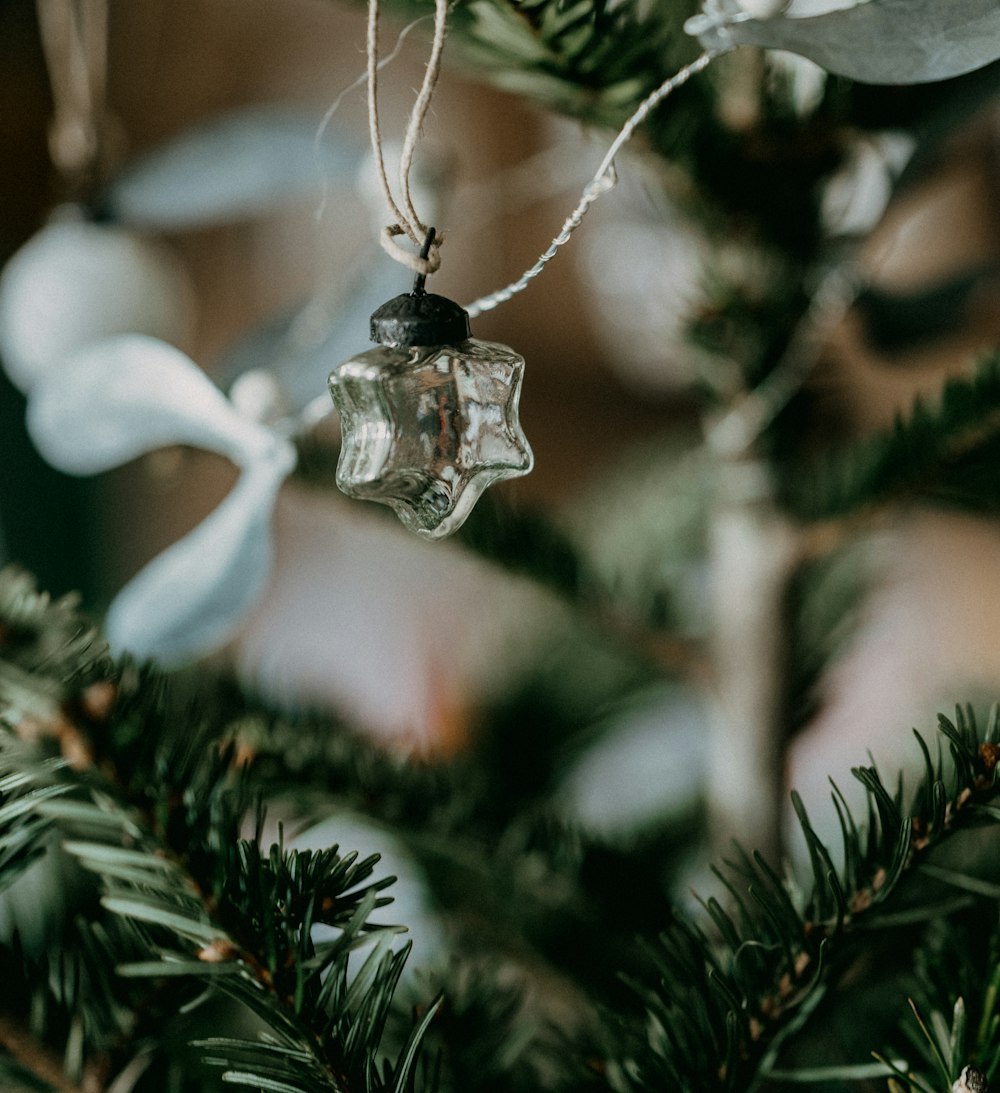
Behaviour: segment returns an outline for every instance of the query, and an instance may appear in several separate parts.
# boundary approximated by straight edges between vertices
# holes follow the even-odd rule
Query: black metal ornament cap
[[[468,313],[459,305],[446,297],[427,293],[424,288],[426,275],[419,272],[415,277],[412,292],[395,297],[379,307],[371,316],[370,332],[373,341],[391,347],[431,347],[441,345],[453,345],[472,337]],[[420,253],[422,259],[427,259],[437,231],[432,226],[428,231]]]
[[[445,297],[425,292],[422,288],[397,296],[380,306],[371,316],[371,337],[373,341],[391,347],[432,346],[460,343],[470,337],[471,332],[468,313],[458,304]]]

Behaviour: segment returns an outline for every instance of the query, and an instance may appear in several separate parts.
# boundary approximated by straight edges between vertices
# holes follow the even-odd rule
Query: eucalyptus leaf
[[[873,0],[811,17],[795,17],[794,12],[765,20],[747,19],[733,0],[724,0],[714,13],[692,17],[684,27],[709,50],[746,45],[789,51],[809,58],[832,73],[875,84],[908,84],[943,80],[978,69],[1000,57],[1000,5],[994,0]]]
[[[129,166],[112,184],[104,202],[113,216],[129,224],[155,230],[176,230],[260,214],[281,203],[314,196],[319,199],[325,186],[353,178],[362,150],[331,130],[320,133],[321,118],[268,108],[255,108],[229,114],[187,131]]]

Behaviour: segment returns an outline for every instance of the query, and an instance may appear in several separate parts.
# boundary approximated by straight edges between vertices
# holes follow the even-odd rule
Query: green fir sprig
[[[259,804],[257,837],[241,840],[240,832],[258,799],[234,739],[187,687],[173,688],[154,671],[127,666],[104,684],[115,690],[112,701],[68,759],[52,754],[65,747],[70,719],[93,680],[73,695],[68,684],[49,726],[3,693],[2,714],[10,727],[0,750],[0,883],[10,884],[31,864],[52,862],[65,878],[78,874],[68,894],[67,922],[59,957],[44,957],[52,1000],[89,1016],[76,1031],[80,1060],[120,1060],[128,1052],[119,1039],[148,1030],[149,1014],[173,1013],[203,997],[228,996],[259,1025],[256,1037],[247,1037],[232,1060],[219,1042],[205,1048],[203,1064],[221,1068],[223,1083],[304,1092],[408,1089],[421,1025],[395,1058],[381,1058],[378,1048],[406,951],[392,952],[387,929],[370,924],[370,913],[390,900],[380,894],[393,878],[373,879],[377,857],[362,861],[333,847],[319,852],[263,848]],[[68,634],[70,646],[51,659],[57,679],[86,681],[94,635],[78,617],[67,627],[69,607],[32,594],[22,574],[5,574],[19,594],[5,597],[10,618],[22,620],[11,648],[15,662],[29,649]],[[348,975],[350,954],[377,933],[360,970]],[[111,1013],[146,1011],[145,1019],[95,1021],[102,1006]],[[315,941],[314,927],[334,928],[335,940]],[[43,661],[29,677],[44,682]],[[29,726],[34,746],[17,739]],[[97,877],[98,887],[84,883],[86,872]]]
[[[896,929],[944,918],[979,894],[996,907],[1000,887],[978,888],[965,873],[938,867],[933,852],[956,832],[996,825],[999,820],[997,771],[1000,754],[1000,720],[995,709],[981,734],[970,711],[960,710],[956,723],[942,717],[938,726],[952,761],[934,760],[918,735],[927,768],[908,808],[904,806],[901,788],[891,793],[874,767],[859,767],[853,772],[865,788],[868,804],[866,823],[857,823],[836,786],[833,797],[842,833],[842,864],[838,867],[813,828],[799,798],[792,799],[808,848],[812,873],[811,893],[804,898],[759,855],[742,853],[717,874],[733,900],[729,911],[714,896],[705,902],[708,922],[702,927],[680,919],[649,949],[650,977],[635,985],[647,1007],[646,1034],[618,1066],[627,1089],[649,1091],[662,1088],[746,1090],[769,1072],[785,1041],[798,1031],[826,993],[891,923]],[[944,882],[946,892],[913,904],[913,893],[903,882],[918,872]],[[976,1045],[975,1052],[1000,1049],[995,1022],[986,1022],[982,1031],[989,1043]]]
[[[108,683],[116,690],[110,705],[84,725],[86,748],[65,749],[66,731],[21,742],[16,735],[27,715],[5,703],[10,730],[0,751],[1,880],[22,877],[27,864],[54,862],[69,884],[59,946],[23,958],[28,995],[43,999],[52,1019],[34,1031],[40,1059],[75,1043],[73,1081],[88,1073],[114,1074],[144,1053],[166,1059],[177,1036],[185,1047],[171,1063],[180,1090],[193,1081],[284,1092],[461,1088],[463,1068],[447,1053],[462,1050],[448,1024],[486,1055],[479,1066],[496,1090],[529,1088],[533,1075],[557,1088],[746,1090],[774,1069],[836,994],[839,982],[892,932],[918,948],[928,927],[1000,902],[1000,888],[938,853],[958,833],[993,832],[1000,817],[996,779],[1000,747],[996,713],[981,732],[970,712],[941,722],[938,754],[920,741],[926,769],[911,798],[888,788],[873,766],[855,770],[869,801],[865,820],[853,818],[840,792],[833,793],[842,833],[838,864],[794,798],[812,868],[808,895],[755,854],[739,854],[719,872],[730,900],[707,899],[698,923],[636,894],[647,879],[613,855],[601,863],[594,844],[543,821],[509,823],[498,847],[498,817],[480,813],[475,791],[453,812],[447,773],[420,774],[398,760],[345,761],[352,747],[283,756],[284,727],[268,749],[268,721],[221,684],[175,680],[126,664]],[[519,990],[490,975],[459,991],[462,972],[443,976],[444,1005],[415,1002],[416,1017],[399,1028],[397,985],[405,953],[391,951],[392,931],[369,921],[389,881],[374,879],[374,863],[337,850],[293,851],[242,832],[264,792],[277,797],[308,768],[315,794],[340,765],[340,796],[381,806],[397,825],[419,807],[428,828],[412,840],[443,892],[465,893],[493,920],[492,938],[520,932],[521,976],[541,973],[537,954],[574,951],[580,969],[566,978],[579,1028],[592,1030],[590,1053],[577,1040],[518,1030]],[[989,1060],[997,1050],[997,1021],[978,1018],[955,1061]],[[609,952],[633,985],[627,994],[602,987]],[[613,907],[648,940],[630,948],[613,926]],[[85,707],[80,695],[67,694],[58,715],[64,720]],[[424,1035],[444,1053],[439,1064],[417,1052]],[[490,1032],[498,1027],[527,1038],[528,1050]],[[491,937],[466,917],[465,943]],[[988,1010],[965,989],[965,1005],[979,1014]],[[338,931],[329,942],[315,939],[318,924]],[[597,890],[610,901],[593,922]],[[637,898],[627,909],[613,894],[626,890]],[[605,1013],[602,1032],[593,1036],[598,1008]],[[432,789],[430,803],[412,790]]]
[[[786,499],[793,512],[804,519],[814,521],[860,515],[884,505],[924,500],[995,511],[1000,507],[1000,496],[995,469],[1000,452],[1000,355],[993,353],[982,361],[971,376],[948,379],[934,405],[919,400],[907,415],[898,417],[893,427],[847,448],[830,452],[811,464],[789,470],[786,476]]]
[[[676,61],[675,67],[697,55],[696,45],[680,33],[683,19],[695,9],[691,2],[653,7],[631,0],[615,3],[586,0],[472,0],[455,8],[454,23],[460,37],[459,58],[487,73],[493,83],[564,113],[606,126],[619,126],[645,96],[669,75],[669,65]]]

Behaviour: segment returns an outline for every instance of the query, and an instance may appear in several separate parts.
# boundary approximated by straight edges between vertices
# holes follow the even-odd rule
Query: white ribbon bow
[[[28,390],[27,429],[43,457],[57,469],[76,476],[99,473],[161,447],[182,443],[222,454],[243,469],[237,484],[217,509],[187,535],[160,554],[123,587],[111,605],[105,625],[111,648],[173,664],[207,652],[226,641],[265,589],[272,561],[271,515],[280,486],[296,464],[295,447],[285,436],[240,415],[190,358],[169,344],[145,335],[127,334],[93,342],[67,356],[58,370],[40,374]]]

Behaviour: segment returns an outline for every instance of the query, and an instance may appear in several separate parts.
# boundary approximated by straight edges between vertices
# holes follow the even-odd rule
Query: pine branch
[[[148,956],[120,965],[119,975],[166,981],[181,978],[227,994],[254,1012],[285,1052],[295,1055],[295,1084],[282,1087],[302,1092],[387,1089],[371,1076],[383,1022],[405,954],[389,954],[384,944],[376,945],[361,971],[348,985],[347,958],[374,928],[367,922],[371,911],[389,901],[377,895],[392,879],[370,882],[374,859],[358,862],[355,855],[340,856],[336,847],[319,853],[283,851],[279,845],[263,856],[257,843],[220,844],[214,863],[195,856],[203,876],[195,877],[163,846],[104,801],[76,814],[80,827],[105,827],[106,837],[98,842],[66,838],[63,848],[102,880],[104,910],[131,923]],[[225,1082],[252,1085],[260,1078],[277,1081],[272,1041],[246,1042],[237,1059],[223,1058]],[[321,923],[342,930],[337,942],[314,944],[310,930]],[[122,820],[117,830],[104,823],[109,814]],[[217,1062],[219,1047],[216,1043],[211,1059]]]
[[[697,53],[694,43],[679,34],[682,20],[695,9],[689,3],[656,9],[630,0],[615,4],[585,0],[474,0],[455,9],[454,24],[460,41],[459,58],[485,71],[496,85],[536,100],[549,107],[596,124],[619,126],[646,94],[666,78],[669,64],[683,50],[688,61]]]
[[[81,964],[87,961],[81,935],[66,953],[69,994],[60,1000],[69,1012],[81,1005],[89,1017],[84,1027],[85,1049],[93,1056],[106,1048],[106,1040],[93,1025],[96,1013],[102,1008],[132,1011],[143,1004],[141,998],[128,992],[128,978],[140,967],[148,976],[155,970],[162,981],[178,973],[188,976],[207,967],[207,975],[215,972],[213,953],[239,949],[211,919],[196,882],[164,845],[143,831],[135,812],[119,808],[105,790],[88,799],[76,795],[73,799],[37,800],[46,787],[35,785],[25,799],[35,801],[35,815],[63,834],[62,849],[101,877],[105,890],[102,903],[109,916],[83,927],[84,933],[99,929],[109,947],[104,960],[118,966],[123,979],[106,980],[98,990],[95,976],[81,975]],[[272,993],[269,1014],[273,1024],[288,1021],[279,1000]],[[222,969],[253,977],[250,958],[240,964],[234,961]],[[30,780],[32,764],[22,754],[16,770],[24,781]],[[307,1093],[332,1087],[327,1083],[301,1086]],[[258,975],[252,999],[260,1006],[261,986]],[[178,961],[186,947],[192,958],[185,966]],[[34,768],[37,780],[50,776],[44,768]],[[91,833],[90,841],[67,836]],[[51,971],[41,982],[52,981]],[[69,782],[55,788],[71,788]]]
[[[842,826],[844,865],[837,869],[796,796],[793,801],[812,861],[812,892],[804,901],[757,855],[740,854],[719,876],[734,899],[732,913],[711,898],[704,907],[721,940],[715,945],[700,928],[679,920],[649,951],[651,967],[661,979],[658,985],[635,984],[647,1007],[650,1035],[622,1065],[635,1090],[703,1087],[710,1080],[726,1091],[747,1089],[767,1067],[781,1043],[806,1018],[826,987],[866,944],[869,929],[892,921],[902,880],[925,864],[929,853],[957,831],[1000,823],[998,772],[1000,721],[995,710],[982,736],[970,712],[961,711],[957,724],[941,717],[939,727],[952,755],[950,775],[920,741],[927,766],[908,812],[904,812],[899,792],[890,794],[874,767],[857,768],[854,773],[868,792],[868,821],[865,827],[856,823],[836,788],[833,797]],[[920,909],[909,921],[928,920],[941,912],[934,904]]]
[[[8,738],[0,748],[0,879],[17,874],[58,831],[62,850],[101,880],[103,917],[92,918],[89,930],[100,929],[110,949],[105,964],[120,964],[124,979],[102,984],[92,975],[87,982],[98,997],[86,1000],[87,1009],[118,1002],[134,1010],[138,999],[128,994],[127,980],[154,976],[158,993],[173,993],[181,980],[227,994],[256,1014],[277,1040],[314,1060],[309,1067],[298,1067],[298,1090],[387,1090],[405,1085],[418,1047],[414,1040],[395,1063],[375,1064],[385,1019],[406,954],[389,952],[384,940],[376,944],[360,972],[348,981],[347,960],[373,930],[368,915],[388,900],[378,894],[392,879],[372,880],[375,857],[362,862],[333,848],[320,853],[284,851],[279,845],[264,855],[257,841],[239,841],[239,829],[253,803],[253,790],[227,726],[193,684],[171,683],[151,670],[128,667],[110,682],[115,695],[88,736],[89,753],[78,774],[59,761],[41,761],[34,749]],[[247,1042],[241,1066],[258,1051],[264,1077],[275,1074],[272,1046]],[[335,943],[313,943],[311,928],[319,923],[341,931]],[[15,729],[23,730],[26,717],[16,704],[0,707]],[[60,715],[66,718],[78,700],[67,692]],[[71,961],[77,966],[83,954],[80,935]]]
[[[848,449],[827,456],[803,472],[786,478],[786,501],[799,517],[813,521],[861,515],[870,521],[882,506],[924,498],[994,511],[1000,508],[1000,495],[994,470],[1000,450],[1000,354],[985,359],[970,378],[952,379],[945,384],[938,407],[931,408],[918,401],[908,417],[898,419],[893,428]]]
[[[995,902],[964,911],[947,931],[940,922],[931,924],[925,943],[915,952],[915,983],[900,1025],[899,1053],[909,1061],[907,1067],[895,1069],[899,1085],[916,1093],[922,1089],[939,1089],[947,1093],[969,1065],[993,1082],[1000,1068],[1000,1010],[998,1006],[1000,935],[996,921]]]
[[[499,768],[491,753],[430,764],[408,761],[331,729],[319,717],[289,721],[279,717],[258,735],[258,774],[271,785],[274,796],[288,798],[294,785],[295,819],[302,824],[344,809],[383,824],[414,857],[441,912],[485,954],[528,961],[551,977],[564,977],[596,997],[621,996],[616,973],[634,959],[632,940],[637,931],[664,920],[671,912],[656,866],[635,872],[635,855],[568,828],[542,810],[514,800],[499,772],[485,785],[482,770]],[[632,895],[624,904],[619,893],[626,883]],[[505,747],[518,749],[508,734]]]
[[[497,765],[486,755],[460,757],[452,764],[411,762],[347,731],[326,715],[283,717],[207,675],[166,677],[151,669],[127,665],[107,684],[114,695],[101,720],[87,723],[87,745],[92,756],[88,779],[98,770],[114,784],[101,792],[132,804],[132,821],[188,869],[205,895],[210,916],[217,916],[225,895],[225,875],[219,872],[220,847],[239,845],[238,818],[251,811],[258,791],[275,800],[292,791],[300,819],[347,805],[398,829],[419,861],[430,869],[431,883],[449,904],[478,916],[490,914],[499,952],[537,946],[540,964],[556,960],[561,973],[580,978],[603,994],[613,988],[616,963],[628,960],[631,936],[641,923],[661,921],[668,909],[660,880],[630,881],[635,896],[625,915],[615,892],[630,868],[626,853],[561,831],[558,825],[519,815],[534,798],[515,796],[484,771]],[[109,839],[107,818],[73,799],[59,803],[59,817],[72,841],[84,843]],[[71,713],[78,704],[71,696],[65,708]],[[126,873],[136,865],[119,860]],[[273,903],[266,892],[254,898]],[[235,929],[226,919],[223,934]]]
[[[132,1025],[132,1011],[123,1009],[109,982],[108,954],[100,930],[92,931],[80,919],[62,931],[40,952],[23,950],[17,931],[0,941],[0,980],[4,985],[0,1009],[0,1043],[16,1062],[18,1069],[33,1075],[50,1090],[77,1090],[77,1086],[64,1071],[59,1054],[69,1058],[68,1041],[79,1040],[91,1047],[90,1066],[77,1068],[84,1073],[82,1091],[88,1093],[96,1089],[87,1076],[94,1070],[103,1070],[109,1059],[108,1050]],[[0,741],[0,844],[7,850],[0,865],[0,886],[7,887],[31,864],[39,863],[46,871],[54,871],[49,862],[58,853],[54,841],[55,824],[45,809],[72,810],[74,804],[66,798],[73,787],[59,780],[63,764],[38,761],[24,745],[5,736]],[[73,886],[72,870],[60,862],[54,868],[60,882]],[[5,912],[8,919],[17,904],[9,904]],[[37,889],[41,881],[36,869],[33,883]],[[31,1030],[24,1023],[30,1012]]]
[[[100,715],[106,702],[106,679],[112,668],[107,646],[94,627],[79,612],[78,598],[70,595],[56,601],[38,591],[32,577],[15,566],[0,569],[0,717],[14,717],[22,737],[36,741],[45,738],[56,742],[65,760],[72,765],[86,766],[90,759],[84,737],[68,712],[69,703],[75,704],[74,715],[85,721]]]
[[[8,566],[0,571],[0,684],[0,705],[16,700],[27,704],[32,698],[47,703],[83,690],[87,684],[105,676],[111,668],[107,646],[94,627],[80,615],[78,596],[70,595],[56,600],[38,591],[33,578],[18,567]]]
[[[371,865],[342,858],[269,852],[236,837],[258,789],[275,788],[315,765],[326,775],[337,768],[315,743],[283,768],[281,733],[267,750],[268,718],[217,684],[166,679],[151,670],[128,667],[113,682],[116,700],[89,727],[94,764],[79,774],[58,762],[41,763],[12,741],[0,753],[0,786],[9,794],[0,805],[9,824],[0,834],[0,846],[29,818],[60,828],[68,853],[101,879],[107,943],[105,965],[126,964],[121,984],[152,982],[154,999],[195,983],[252,1011],[269,1031],[265,1041],[219,1032],[199,1049],[217,1061],[228,1082],[275,1090],[392,1089],[413,1073],[414,1041],[404,1045],[393,1065],[380,1061],[379,1044],[403,958],[378,941],[358,979],[347,981],[346,958],[364,936],[381,888],[360,871]],[[700,1074],[722,1075],[722,1089],[741,1089],[769,1066],[770,1058],[850,961],[870,943],[870,928],[902,919],[918,922],[948,912],[953,904],[901,905],[902,880],[922,868],[975,901],[970,878],[946,876],[928,855],[954,832],[1000,820],[994,779],[1000,750],[995,717],[983,736],[964,712],[956,724],[943,720],[940,730],[952,757],[949,770],[924,747],[927,769],[908,812],[872,768],[858,768],[870,802],[867,827],[857,823],[837,797],[843,830],[844,865],[838,870],[797,804],[813,863],[812,895],[802,900],[758,857],[740,856],[723,875],[735,898],[733,913],[710,900],[706,908],[723,944],[677,919],[647,957],[666,985],[639,987],[650,1017],[651,1040],[614,1053],[612,1061],[634,1088],[698,1087]],[[581,876],[588,844],[504,837],[511,871],[498,870],[505,857],[484,854],[474,791],[453,813],[452,773],[400,774],[386,761],[355,782],[361,753],[341,740],[345,792],[361,795],[381,779],[388,811],[410,816],[420,786],[439,786],[421,806],[447,832],[458,817],[475,818],[464,839],[448,835],[454,863],[466,853],[505,890],[505,918],[530,906],[516,869],[547,895],[539,864],[552,869],[550,894],[561,891],[567,902],[553,904],[563,947],[608,947],[614,935],[605,919],[597,923],[601,941],[569,929],[571,904],[586,918],[591,909],[567,880]],[[311,948],[309,925],[324,920],[344,931],[336,942]],[[641,971],[626,950],[611,946],[639,981]],[[593,883],[609,894],[623,889],[605,875]],[[74,786],[72,795],[33,796],[63,785]],[[625,882],[632,891],[640,878],[633,871]],[[256,767],[237,765],[256,753]]]

